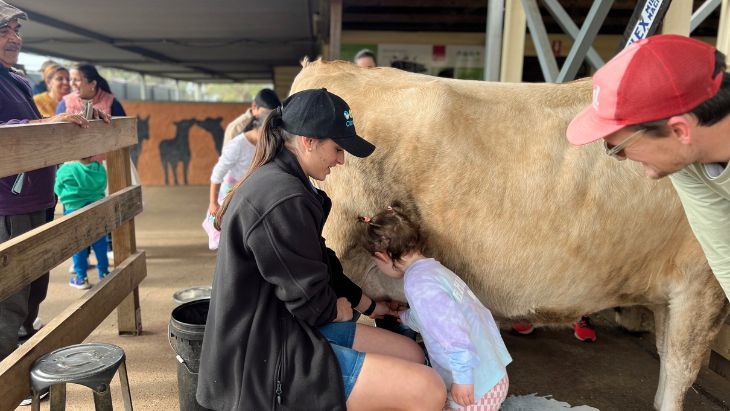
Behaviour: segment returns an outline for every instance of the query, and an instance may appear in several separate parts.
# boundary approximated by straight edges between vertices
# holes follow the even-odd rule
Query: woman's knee
[[[429,398],[425,398],[429,405],[442,408],[445,403],[447,394],[446,388],[444,382],[438,374],[432,368],[425,367],[424,373],[428,373],[424,377],[423,390],[422,392],[424,396]]]

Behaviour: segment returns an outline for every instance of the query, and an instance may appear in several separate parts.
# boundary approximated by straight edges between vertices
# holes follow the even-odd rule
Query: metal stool
[[[39,358],[34,362],[30,372],[31,386],[33,390],[32,411],[40,411],[40,393],[50,387],[50,411],[65,411],[66,391],[66,383],[72,383],[83,385],[92,389],[96,411],[112,410],[112,401],[109,385],[118,368],[125,410],[132,411],[131,395],[127,375],[124,352],[119,346],[103,343],[85,343],[65,347],[51,352]]]

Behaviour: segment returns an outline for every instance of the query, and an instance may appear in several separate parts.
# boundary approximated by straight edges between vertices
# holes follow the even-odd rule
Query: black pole
[[[618,51],[635,42],[655,34],[661,25],[665,15],[671,3],[671,0],[639,0],[635,8],[618,49]]]

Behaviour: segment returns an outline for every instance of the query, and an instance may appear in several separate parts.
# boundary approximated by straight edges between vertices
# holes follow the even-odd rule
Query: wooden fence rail
[[[29,370],[34,360],[54,349],[81,342],[116,308],[118,313],[118,329],[121,334],[140,334],[141,326],[138,286],[146,276],[145,254],[136,250],[134,217],[142,212],[142,192],[140,186],[131,186],[129,146],[137,143],[136,118],[114,118],[110,125],[94,120],[86,130],[67,123],[22,125],[0,127],[0,144],[4,149],[3,160],[0,164],[0,177],[11,175],[106,152],[110,196],[22,235],[0,244],[0,300],[5,299],[108,232],[112,231],[115,268],[108,276],[68,307],[8,357],[0,363],[0,411],[11,410],[29,393]]]

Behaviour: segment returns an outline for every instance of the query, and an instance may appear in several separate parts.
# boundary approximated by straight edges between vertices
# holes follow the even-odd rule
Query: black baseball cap
[[[282,104],[282,118],[283,128],[287,131],[294,134],[313,138],[322,139],[330,138],[350,154],[361,158],[369,156],[374,151],[375,146],[356,134],[354,122],[350,108],[343,99],[325,89],[325,88],[300,91],[290,96]]]

